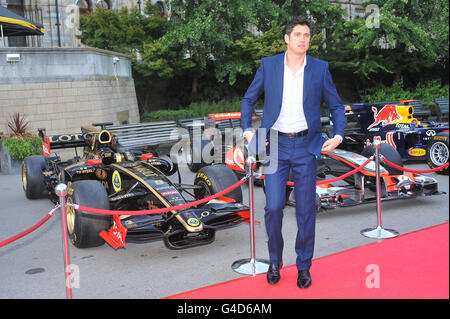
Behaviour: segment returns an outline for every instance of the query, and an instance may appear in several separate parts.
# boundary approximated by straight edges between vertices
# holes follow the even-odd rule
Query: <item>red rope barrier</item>
[[[139,215],[158,214],[166,212],[184,209],[204,203],[221,196],[227,193],[243,184],[248,177],[245,177],[235,184],[215,194],[193,202],[174,206],[150,210],[130,211],[118,211],[98,209],[74,204],[66,203],[67,206],[71,206],[76,209],[91,213],[107,215]],[[47,214],[44,218],[35,225],[24,231],[10,238],[0,242],[0,248],[23,237],[32,232],[44,224],[53,214],[56,209],[60,207],[58,204],[54,209]],[[324,184],[334,182],[345,178],[363,169],[373,158],[370,158],[360,166],[336,178],[328,180],[316,182],[316,185]],[[294,186],[294,182],[288,182],[288,185]]]
[[[235,184],[215,194],[197,201],[180,205],[158,209],[137,211],[120,211],[104,210],[81,206],[79,205],[66,203],[66,206],[72,206],[80,210],[84,211],[98,214],[117,215],[133,215],[156,214],[175,210],[179,210],[197,205],[207,202],[212,199],[216,198],[225,194],[245,183],[246,177]],[[22,232],[18,234],[0,242],[0,247],[5,246],[27,235],[40,227],[53,216],[53,212],[61,206],[57,205],[53,210],[49,212],[46,216],[33,226]]]
[[[335,182],[343,179],[360,171],[367,165],[368,165],[371,160],[372,162],[372,158],[368,158],[362,165],[338,177],[331,179],[323,181],[320,181],[316,182],[316,185],[318,185]]]
[[[369,162],[372,161],[372,158],[368,158],[362,165],[338,177],[332,179],[321,181],[317,181],[316,184],[317,185],[325,184],[335,182],[343,179],[358,172],[368,165]],[[288,181],[287,184],[289,186],[294,186],[295,184],[294,182],[290,181]],[[260,177],[263,179],[266,177],[262,176]]]
[[[382,161],[391,166],[397,169],[408,172],[415,173],[429,173],[438,171],[443,169],[444,168],[448,167],[449,163],[447,163],[439,167],[433,168],[434,169],[422,170],[415,170],[409,169],[399,166],[394,163],[391,162],[385,158],[382,158]]]
[[[0,247],[6,246],[7,245],[27,235],[35,230],[41,226],[53,216],[54,211],[60,207],[58,204],[53,210],[49,212],[46,216],[33,226],[22,232],[18,234],[0,242]]]
[[[215,194],[197,201],[179,205],[168,207],[149,210],[129,211],[120,211],[106,210],[87,207],[75,204],[66,203],[67,206],[71,206],[78,210],[97,214],[110,215],[141,215],[158,214],[171,211],[184,209],[207,202],[213,199],[223,195],[240,186],[245,182],[246,178],[243,178],[238,182]]]

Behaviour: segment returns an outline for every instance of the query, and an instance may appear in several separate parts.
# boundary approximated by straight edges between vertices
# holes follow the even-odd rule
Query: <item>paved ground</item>
[[[218,232],[214,243],[206,246],[177,251],[167,249],[162,242],[142,244],[128,244],[126,249],[114,250],[107,245],[90,249],[70,248],[72,268],[77,274],[79,288],[73,288],[73,297],[90,299],[101,298],[160,298],[193,289],[241,277],[231,269],[231,264],[236,260],[250,257],[249,230],[248,223]],[[11,244],[0,249],[0,298],[65,298],[64,267],[60,214],[54,216],[37,231]],[[354,247],[374,242],[360,234],[361,229],[376,226],[377,220],[375,203],[361,206],[329,210],[318,215],[316,237],[315,258],[327,255]],[[382,202],[383,227],[396,229],[402,234],[445,222],[449,220],[449,177],[431,173],[439,181],[440,189],[448,194],[405,201]],[[27,200],[23,194],[20,175],[0,175],[0,240],[8,238],[33,225],[55,206],[48,200]],[[262,188],[256,187],[255,192],[256,219],[262,222],[256,225],[256,258],[267,258],[266,241],[263,220],[264,195]],[[296,229],[293,207],[287,207],[283,227],[285,239],[284,265],[295,264],[294,240]],[[181,168],[183,183],[192,183],[194,175],[185,168]],[[411,169],[428,169],[425,163],[404,164]],[[248,187],[243,185],[244,201],[248,204]]]

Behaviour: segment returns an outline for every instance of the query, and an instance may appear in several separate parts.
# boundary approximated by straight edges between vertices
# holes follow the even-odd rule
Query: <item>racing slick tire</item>
[[[382,143],[380,146],[380,154],[384,157],[389,161],[399,166],[402,166],[402,161],[401,156],[395,148],[391,145]],[[390,175],[402,175],[404,171],[394,168],[387,164],[382,164],[384,168],[388,171]],[[373,145],[368,145],[370,146],[365,146],[361,154],[362,155],[368,158],[375,153],[375,149]]]
[[[426,159],[428,166],[432,169],[443,165],[449,162],[449,132],[442,132],[435,135],[428,143],[427,148]],[[449,170],[448,165],[447,167],[436,172],[436,173],[448,175]]]
[[[201,199],[217,193],[235,184],[239,181],[235,174],[229,167],[224,164],[215,164],[202,167],[197,173],[194,181],[194,185],[203,186],[194,190],[194,194],[196,199]],[[233,199],[237,202],[242,202],[243,199],[242,190],[240,186],[235,188],[223,196]]]
[[[185,150],[185,154],[186,158],[185,158],[188,169],[192,172],[198,172],[198,170],[202,167],[202,163],[194,163],[194,159],[193,144],[191,143],[189,143],[189,145],[187,149]]]
[[[104,215],[88,213],[67,205],[66,212],[68,235],[73,245],[78,248],[86,248],[100,246],[106,242],[99,236],[100,231],[109,229],[112,224],[112,217],[109,215]],[[68,190],[67,203],[77,204],[81,206],[109,210],[109,200],[105,189],[100,182],[93,180],[77,181],[71,184]]]
[[[25,158],[22,163],[22,184],[25,194],[28,199],[36,199],[45,198],[49,196],[48,190],[46,186],[43,173],[43,169],[45,169],[46,164],[45,157],[41,155],[33,155]]]

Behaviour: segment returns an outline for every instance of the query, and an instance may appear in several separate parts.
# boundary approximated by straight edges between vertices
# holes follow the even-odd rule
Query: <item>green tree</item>
[[[153,100],[149,93],[156,90],[151,86],[160,83],[172,94],[165,94],[173,100],[169,105],[186,107],[193,101],[207,100],[214,101],[241,96],[247,87],[260,63],[261,58],[285,51],[283,36],[285,25],[293,16],[302,15],[313,20],[310,55],[329,61],[331,72],[346,83],[347,88],[363,92],[377,83],[392,84],[393,80],[403,79],[406,88],[416,87],[419,80],[433,80],[438,73],[448,83],[448,1],[434,0],[422,2],[418,0],[370,0],[361,4],[367,11],[366,17],[349,19],[339,3],[326,0],[232,0],[226,1],[204,0],[170,0],[171,18],[161,16],[157,7],[148,2],[143,16],[135,9],[129,10],[125,8],[117,12],[98,7],[93,15],[80,17],[81,41],[90,46],[126,53],[132,55],[133,71],[139,103],[142,113],[147,100]],[[375,12],[373,8],[378,9],[379,17],[372,21]]]
[[[213,70],[217,81],[222,83],[228,76],[230,85],[234,84],[235,78],[233,74],[242,66],[237,64],[231,59],[234,42],[251,34],[249,27],[254,26],[267,27],[270,23],[270,16],[258,22],[257,15],[263,12],[267,14],[277,14],[270,5],[268,0],[249,1],[245,0],[218,1],[212,0],[195,0],[191,1],[173,0],[171,4],[172,12],[183,18],[172,21],[171,27],[161,40],[165,48],[180,48],[185,58],[190,60],[196,65],[192,73],[192,93],[196,94],[198,90],[198,82],[201,77],[205,76]]]
[[[345,38],[349,31],[346,21],[347,12],[343,10],[340,4],[331,2],[327,0],[301,1],[291,0],[274,0],[275,5],[279,8],[279,22],[285,25],[293,16],[303,16],[309,19],[312,23],[311,31],[312,35],[309,53],[310,54],[329,61],[332,68],[335,61],[341,61],[343,56],[341,50],[345,45]]]
[[[233,49],[225,66],[222,67],[228,75],[230,85],[234,84],[237,79],[238,75],[252,77],[259,66],[262,58],[274,55],[282,52],[287,48],[283,37],[285,26],[274,21],[271,24],[271,28],[264,33],[258,36],[252,35],[247,35],[242,38],[235,41],[233,45]]]
[[[167,31],[170,21],[165,17],[161,15],[157,7],[148,1],[144,10],[145,14],[140,14],[137,8],[129,10],[125,7],[118,11],[106,10],[99,6],[96,9],[94,14],[80,17],[80,38],[82,42],[89,46],[113,51],[131,55],[132,59],[133,73],[141,113],[146,112],[146,106],[151,98],[151,88],[152,84],[179,76],[184,76],[183,72],[193,67],[192,63],[184,59],[179,50],[175,48],[165,48],[160,40]]]
[[[352,25],[354,37],[353,42],[354,51],[359,53],[356,57],[360,62],[355,71],[359,75],[368,78],[380,72],[391,73],[398,79],[404,75],[413,72],[418,73],[437,64],[448,70],[448,2],[441,0],[426,1],[412,0],[370,0],[361,5],[366,8],[367,14],[364,19],[355,19]],[[375,17],[377,24],[370,20],[376,14],[378,9],[379,17]],[[384,41],[385,48],[381,47]]]
[[[272,2],[273,18],[269,28],[265,22],[258,25],[259,30],[264,30],[264,34],[252,34],[236,41],[234,45],[230,60],[225,62],[229,77],[229,83],[232,84],[235,79],[245,83],[241,86],[247,87],[249,81],[259,65],[261,58],[283,52],[286,48],[284,37],[285,25],[292,17],[301,15],[308,18],[312,21],[311,31],[312,35],[309,54],[315,57],[328,61],[332,72],[339,71],[352,71],[355,67],[355,62],[351,58],[352,49],[345,37],[351,35],[351,30],[346,22],[346,12],[339,5],[326,0],[304,1],[282,0]],[[256,13],[257,21],[265,21],[260,15],[265,15],[264,10]]]
[[[162,16],[155,5],[151,4],[151,2],[147,2],[145,12],[148,17],[144,19],[147,25],[151,25],[149,29],[152,35],[151,37],[144,37],[141,41],[142,46],[141,55],[141,63],[136,65],[136,70],[144,77],[149,77],[161,80],[174,78],[176,76],[182,76],[186,70],[193,69],[194,65],[191,61],[185,60],[179,48],[170,48],[163,45],[162,38],[168,30],[170,26],[170,21],[167,20],[167,17]]]
[[[139,13],[137,8],[129,10],[125,7],[117,12],[110,10],[103,9],[101,6],[97,6],[94,14],[84,16],[80,16],[80,28],[81,34],[79,37],[82,42],[89,46],[133,55],[135,58],[136,50],[142,50],[143,44],[152,40],[160,37],[165,31],[167,20],[152,12],[154,9],[150,4],[146,9],[151,14],[147,17]]]

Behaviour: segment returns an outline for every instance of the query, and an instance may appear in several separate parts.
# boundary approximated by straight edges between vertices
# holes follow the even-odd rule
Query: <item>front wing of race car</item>
[[[323,208],[327,209],[340,207],[351,206],[367,203],[371,203],[376,202],[376,186],[374,180],[364,181],[364,175],[359,175],[361,186],[351,185],[321,184],[316,187],[317,208]],[[398,175],[394,176],[386,175],[381,178],[381,201],[400,199],[408,199],[420,196],[438,195],[443,193],[438,191],[437,186],[437,182],[434,178],[426,176],[410,173],[411,174]]]
[[[336,182],[328,183],[325,175],[338,177],[352,170],[357,168],[368,159],[360,154],[338,149],[332,152],[323,152],[321,160],[319,161],[318,176],[318,182],[316,188],[316,206],[317,210],[357,205],[376,202],[377,198],[376,181],[376,167],[373,161],[368,163],[364,168],[352,175]],[[391,175],[382,165],[380,168],[380,191],[381,201],[400,199],[407,199],[421,196],[438,195],[443,193],[438,190],[438,183],[436,179],[432,177],[420,174],[412,173],[406,173],[398,175]],[[291,205],[295,205],[295,195],[292,187],[289,187],[287,197],[287,203]]]
[[[234,226],[249,220],[249,211],[248,207],[240,203],[231,202],[224,198],[221,200],[212,200],[201,207],[195,207],[182,210],[168,217],[159,214],[123,216],[114,215],[113,226],[108,230],[103,231],[99,234],[109,245],[115,249],[122,247],[126,247],[126,242],[142,243],[162,239],[167,247],[171,249],[179,249],[208,244],[214,241],[215,237],[215,231],[221,229]],[[193,229],[187,233],[186,228]],[[185,225],[179,222],[180,220],[184,221]],[[176,219],[177,214],[180,218]]]

